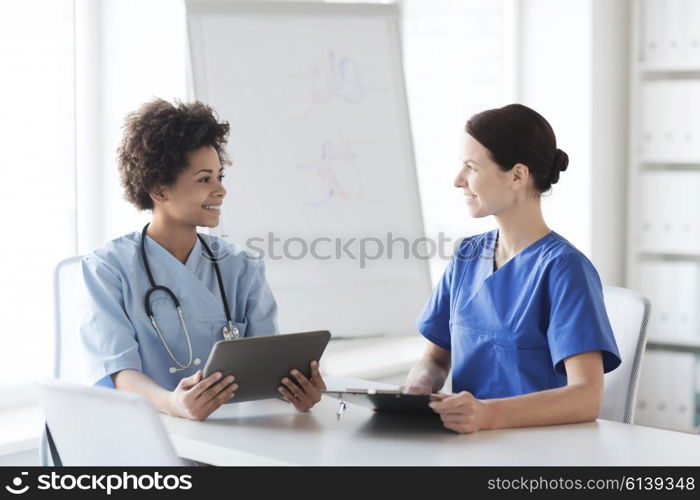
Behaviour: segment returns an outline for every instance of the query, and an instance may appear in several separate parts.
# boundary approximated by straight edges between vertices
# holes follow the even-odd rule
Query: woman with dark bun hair
[[[211,108],[200,102],[172,104],[157,98],[127,116],[117,159],[126,199],[138,209],[151,211],[151,221],[142,229],[113,240],[84,258],[82,268],[89,304],[88,313],[81,327],[81,336],[89,364],[89,382],[139,393],[163,413],[202,421],[221,405],[235,396],[238,385],[233,376],[223,377],[219,371],[204,378],[202,368],[215,341],[277,334],[277,305],[266,280],[262,260],[249,255],[240,247],[216,236],[197,233],[197,227],[217,227],[227,191],[223,185],[224,165],[230,165],[226,152],[229,124],[219,121]],[[316,362],[311,362],[311,380],[294,370],[280,382],[279,392],[300,411],[307,410],[318,402],[325,387]]]
[[[460,244],[418,320],[418,330],[430,342],[424,354],[409,373],[405,386],[407,393],[438,393],[451,369],[453,394],[435,394],[430,406],[440,415],[445,427],[464,434],[486,429],[547,425],[596,420],[602,403],[604,374],[620,365],[620,357],[604,305],[601,281],[591,262],[567,240],[550,229],[543,219],[540,200],[568,167],[568,155],[558,147],[552,128],[542,116],[526,106],[514,104],[476,114],[467,122],[461,152],[461,167],[453,185],[463,191],[471,217],[493,216],[498,229],[467,238]]]

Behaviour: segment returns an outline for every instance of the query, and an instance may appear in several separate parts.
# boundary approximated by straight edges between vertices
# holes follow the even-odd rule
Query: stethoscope
[[[172,374],[201,364],[201,360],[197,358],[193,360],[193,354],[191,341],[179,300],[171,289],[156,284],[151,271],[145,249],[146,233],[150,223],[146,223],[142,231],[140,249],[144,265],[151,287],[145,295],[145,310],[151,322],[166,350],[177,367],[170,367],[168,371]],[[168,345],[155,319],[150,302],[151,293],[160,290],[169,295],[176,308],[187,342],[189,357],[187,364],[183,364],[177,359]],[[219,266],[216,258],[202,236],[197,234],[199,240],[213,263],[222,299],[227,321],[227,325],[223,327],[223,336],[225,340],[234,340],[240,338],[240,333],[237,327],[233,324]]]

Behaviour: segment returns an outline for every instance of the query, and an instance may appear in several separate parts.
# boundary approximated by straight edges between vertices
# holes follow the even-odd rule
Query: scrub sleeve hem
[[[451,351],[451,345],[446,343],[441,339],[439,339],[435,336],[426,331],[429,330],[428,328],[418,329],[422,336],[432,343],[448,351]],[[424,324],[423,327],[428,326]]]
[[[89,378],[90,383],[94,385],[103,379],[123,370],[130,369],[142,372],[142,366],[138,363],[129,363],[121,362],[119,363],[104,363],[100,369],[96,369],[91,372]]]

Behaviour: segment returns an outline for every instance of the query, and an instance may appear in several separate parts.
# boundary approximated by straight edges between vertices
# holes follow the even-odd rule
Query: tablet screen
[[[280,397],[279,388],[282,378],[288,377],[292,369],[296,369],[310,379],[310,361],[319,361],[330,338],[330,331],[316,331],[290,334],[284,334],[216,342],[203,371],[204,378],[219,370],[225,376],[233,374],[239,387],[230,403]]]

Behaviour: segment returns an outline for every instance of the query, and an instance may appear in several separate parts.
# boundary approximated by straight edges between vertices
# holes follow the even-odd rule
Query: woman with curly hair
[[[226,191],[222,182],[225,165],[231,165],[225,150],[229,129],[228,123],[218,121],[212,109],[201,102],[173,104],[157,98],[126,117],[122,141],[118,149],[118,164],[126,199],[140,210],[151,210],[151,221],[141,230],[113,240],[84,258],[82,268],[90,305],[88,314],[80,330],[89,362],[91,382],[140,393],[163,413],[202,421],[222,404],[234,397],[238,386],[233,376],[224,377],[218,372],[203,379],[201,361],[206,360],[214,342],[224,339],[277,334],[277,306],[266,280],[262,261],[247,254],[239,247],[217,237],[197,233],[197,226],[217,227]],[[321,391],[326,389],[316,362],[312,362],[310,380],[295,370],[281,381],[279,392],[300,411],[307,410],[320,400]]]

